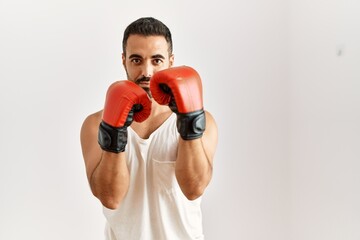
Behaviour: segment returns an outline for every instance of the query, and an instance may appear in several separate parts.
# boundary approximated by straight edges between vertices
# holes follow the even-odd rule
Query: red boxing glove
[[[177,115],[177,125],[178,131],[184,140],[190,140],[202,137],[205,127],[205,113],[203,109],[202,88],[201,79],[198,73],[193,68],[184,66],[166,69],[156,72],[151,79],[150,84],[150,89],[153,97],[160,105],[168,105]]]
[[[103,150],[118,153],[124,151],[127,143],[127,128],[133,121],[142,122],[149,117],[151,110],[151,101],[146,92],[140,87],[131,81],[125,80],[123,81],[118,81],[110,85],[107,92],[102,121],[99,126],[98,141],[99,144]]]

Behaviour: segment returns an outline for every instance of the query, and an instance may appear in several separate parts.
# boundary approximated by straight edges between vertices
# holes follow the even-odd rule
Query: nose
[[[142,72],[141,74],[146,77],[151,77],[153,75],[153,71],[154,71],[153,67],[151,63],[145,63],[142,68]]]

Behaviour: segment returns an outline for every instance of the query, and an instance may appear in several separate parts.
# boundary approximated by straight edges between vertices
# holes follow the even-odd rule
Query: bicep
[[[210,113],[206,111],[206,128],[203,135],[202,140],[204,150],[212,166],[212,164],[216,149],[218,138],[218,132],[216,123],[214,119]]]
[[[98,125],[96,120],[92,119],[92,117],[88,117],[84,122],[81,129],[81,135],[80,133],[82,152],[86,169],[86,173],[89,181],[90,183],[90,179],[93,173],[100,161],[102,154],[102,150],[99,145],[97,140],[98,130]]]

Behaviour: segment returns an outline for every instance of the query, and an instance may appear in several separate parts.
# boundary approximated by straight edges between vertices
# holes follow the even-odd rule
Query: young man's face
[[[150,94],[149,89],[149,81],[155,72],[168,68],[172,66],[175,57],[171,54],[169,57],[168,44],[163,36],[152,36],[130,35],[127,41],[126,49],[126,53],[123,53],[122,58],[123,64],[125,68],[127,74],[128,80],[132,81],[136,83],[143,88]]]

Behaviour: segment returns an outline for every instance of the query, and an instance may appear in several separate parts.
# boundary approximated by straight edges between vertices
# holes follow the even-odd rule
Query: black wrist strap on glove
[[[196,139],[202,137],[203,133],[205,130],[206,122],[205,117],[205,113],[203,109],[196,111],[188,113],[179,113],[178,110],[174,97],[170,88],[165,84],[160,84],[160,86],[159,86],[162,90],[164,92],[171,95],[171,98],[168,105],[171,110],[177,114],[177,128],[180,135],[184,140],[191,140]]]
[[[206,123],[205,118],[205,114],[204,110],[199,110],[194,112],[188,113],[177,113],[177,128],[180,135],[184,140],[191,140],[196,139],[202,137],[203,133],[205,130]]]
[[[98,142],[100,146],[103,150],[116,153],[123,152],[125,151],[125,147],[127,143],[127,126],[119,127],[113,127],[102,121],[100,124],[99,128],[98,137]]]
[[[133,107],[128,114],[126,121],[122,127],[114,127],[108,124],[103,121],[100,123],[98,135],[98,142],[101,148],[105,151],[117,153],[124,152],[127,142],[127,127],[130,126],[133,120],[134,112],[141,110],[142,106],[140,105],[141,106],[134,105]]]

